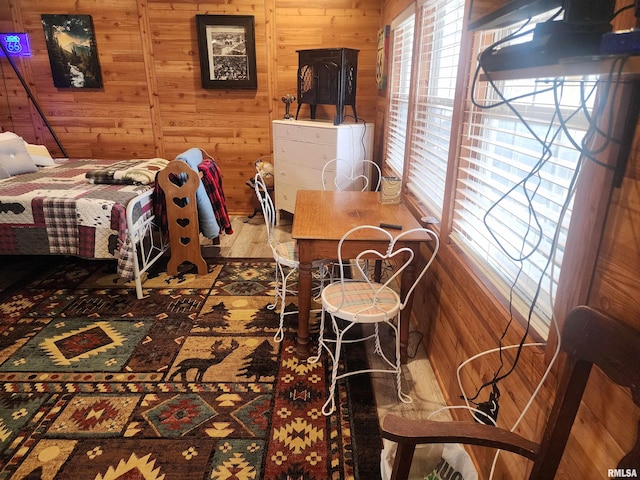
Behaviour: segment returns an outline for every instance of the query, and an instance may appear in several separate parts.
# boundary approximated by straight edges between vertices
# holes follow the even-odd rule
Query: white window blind
[[[464,11],[464,0],[427,0],[421,8],[421,21],[418,33],[420,40],[418,56],[416,83],[417,94],[412,126],[409,135],[408,189],[417,197],[436,218],[441,220],[450,141],[451,129]]]
[[[476,102],[486,108],[471,106],[465,114],[460,163],[457,179],[451,239],[477,260],[479,265],[511,301],[513,308],[529,319],[537,332],[546,336],[551,316],[551,297],[555,290],[560,271],[571,209],[569,192],[574,181],[580,154],[570,141],[570,136],[579,144],[589,125],[581,108],[581,85],[588,110],[593,106],[593,83],[538,81],[531,79],[503,81],[495,85],[503,97],[512,100],[507,103],[486,82],[476,85]],[[488,45],[485,33],[477,36],[477,41]],[[566,121],[567,133],[561,127],[561,121]]]
[[[386,151],[387,164],[401,177],[403,172],[408,112],[409,108],[409,97],[411,78],[411,71],[415,17],[415,13],[410,13],[396,25],[392,25],[391,79],[390,84],[388,124]]]

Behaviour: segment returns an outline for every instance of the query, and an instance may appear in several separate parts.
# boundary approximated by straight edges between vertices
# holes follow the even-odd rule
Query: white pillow
[[[6,132],[0,132],[0,141],[7,140],[15,138],[21,138],[16,134],[15,133],[8,131],[4,131]]]
[[[4,132],[0,134],[0,178],[4,178],[25,173],[30,173],[38,171],[38,168],[26,149],[25,143],[22,138],[10,132]]]
[[[36,165],[42,167],[47,166],[51,166],[56,165],[55,161],[51,156],[46,146],[42,145],[30,144],[25,142],[26,149],[32,159]]]

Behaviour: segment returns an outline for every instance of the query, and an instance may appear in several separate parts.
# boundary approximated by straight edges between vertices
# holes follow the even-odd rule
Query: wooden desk
[[[403,231],[422,227],[403,204],[381,205],[378,192],[328,191],[298,190],[292,229],[292,236],[298,243],[299,271],[298,303],[299,319],[297,342],[297,352],[300,359],[306,359],[309,354],[309,319],[312,293],[312,261],[319,259],[336,259],[339,240],[349,229],[362,225],[373,225],[378,226],[381,222],[402,225]],[[361,236],[361,239],[343,244],[343,251],[352,258],[366,248],[374,248],[389,242],[379,238]],[[411,303],[411,297],[401,315],[401,360],[406,363]],[[403,298],[415,279],[415,266],[412,265],[403,272],[401,280],[401,297]],[[417,255],[420,243],[430,240],[426,234],[408,235],[401,245],[408,245]],[[398,230],[389,230],[394,237],[402,231]]]

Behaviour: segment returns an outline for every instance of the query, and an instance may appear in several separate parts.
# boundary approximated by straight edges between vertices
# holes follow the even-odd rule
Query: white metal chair
[[[439,249],[439,239],[433,231],[425,228],[412,229],[402,233],[394,238],[389,232],[376,226],[360,226],[352,229],[343,236],[338,245],[338,263],[343,264],[343,246],[346,241],[362,238],[360,234],[365,230],[388,241],[386,249],[380,251],[369,248],[359,253],[351,263],[352,278],[346,278],[345,267],[341,269],[340,280],[326,286],[321,292],[322,310],[318,350],[317,354],[307,361],[318,362],[323,350],[327,351],[333,362],[331,383],[328,398],[323,407],[323,413],[329,416],[335,409],[335,390],[337,380],[356,374],[378,372],[396,374],[397,393],[400,401],[411,404],[412,398],[402,391],[401,378],[402,371],[400,355],[400,325],[399,316],[416,287],[432,263]],[[433,239],[433,251],[403,300],[396,291],[400,276],[414,260],[414,252],[407,246],[402,246],[402,238],[422,231],[426,241]],[[374,352],[379,355],[386,364],[385,368],[370,368],[338,374],[342,348],[351,343],[365,341],[370,339],[374,340]],[[385,280],[379,283],[374,281],[367,260],[372,258],[378,260],[387,260],[394,268]],[[379,324],[387,324],[395,337],[395,358],[391,359],[385,354],[379,333]],[[373,333],[363,327],[363,335],[344,337],[358,324],[362,325],[366,324],[373,325]],[[330,315],[335,338],[326,338],[324,330],[326,312]]]
[[[381,171],[379,166],[374,162],[370,160],[361,160],[353,162],[339,158],[330,160],[324,165],[322,172],[322,180],[323,190],[327,190],[332,189],[340,191],[347,190],[356,190],[367,191],[372,183],[373,179],[377,178],[375,191],[379,191],[381,180]]]
[[[284,336],[284,319],[286,315],[296,314],[297,310],[286,312],[286,293],[296,294],[298,293],[287,288],[287,284],[291,276],[299,267],[297,245],[296,241],[280,242],[276,237],[275,229],[276,223],[276,213],[274,205],[262,175],[257,173],[254,179],[254,188],[264,216],[267,234],[267,240],[276,263],[275,276],[275,298],[273,303],[267,307],[272,310],[277,310],[280,301],[280,310],[279,327],[274,337],[274,341],[281,342]],[[324,276],[324,263],[321,259],[311,265],[319,270],[322,283]]]
[[[368,191],[371,184],[370,178],[377,178],[375,191],[379,190],[381,183],[381,169],[376,163],[370,160],[362,160],[354,162],[338,158],[328,161],[324,166],[322,172],[322,182],[323,190],[332,190],[343,191],[347,190],[354,191]],[[379,272],[382,268],[382,262],[376,260],[376,267]],[[330,267],[331,280],[333,278],[333,272],[334,268]],[[344,261],[348,264],[348,259]],[[343,265],[339,263],[336,265]]]

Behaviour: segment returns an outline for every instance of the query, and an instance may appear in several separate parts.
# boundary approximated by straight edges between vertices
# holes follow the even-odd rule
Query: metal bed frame
[[[149,215],[140,214],[135,210],[148,203],[152,204],[152,196],[155,190],[151,189],[140,194],[129,202],[126,209],[127,233],[132,246],[134,278],[137,299],[144,298],[142,286],[142,277],[160,258],[169,248],[169,240],[161,231],[159,221],[153,213]]]

